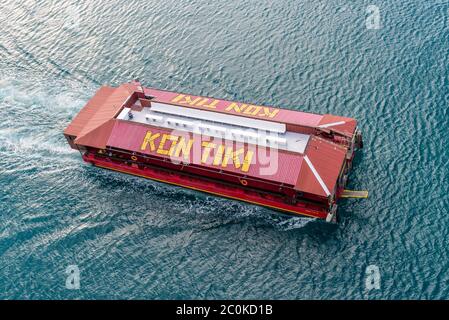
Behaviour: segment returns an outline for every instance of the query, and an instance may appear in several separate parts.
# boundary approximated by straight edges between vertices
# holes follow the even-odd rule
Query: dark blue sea
[[[204,0],[98,1],[3,0],[0,5],[0,299],[351,299],[449,299],[449,0],[384,1],[302,0],[208,1]],[[367,200],[348,199],[340,202],[340,224],[333,225],[311,219],[282,217],[270,210],[95,168],[83,163],[78,152],[70,149],[61,132],[102,84],[118,85],[135,78],[152,87],[318,113],[328,113],[357,118],[364,135],[364,148],[357,156],[348,188],[371,192]],[[79,275],[79,290],[67,282],[69,270]],[[378,270],[374,281],[368,271]]]

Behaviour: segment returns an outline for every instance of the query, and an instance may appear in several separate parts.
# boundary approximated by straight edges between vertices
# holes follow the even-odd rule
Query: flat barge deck
[[[356,150],[362,147],[362,136],[355,119],[327,114],[323,115],[217,99],[143,87],[137,80],[117,87],[103,86],[82,109],[63,132],[72,149],[80,150],[83,160],[99,167],[142,177],[215,195],[247,202],[292,214],[336,221],[338,199],[345,197],[364,197],[365,193],[351,192],[345,189]]]

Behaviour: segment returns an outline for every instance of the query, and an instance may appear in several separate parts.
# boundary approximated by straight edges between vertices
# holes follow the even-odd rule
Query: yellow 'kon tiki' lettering
[[[204,148],[201,161],[202,163],[206,163],[210,155],[212,149],[216,147],[216,144],[209,142],[206,141],[201,143]]]
[[[241,106],[238,104],[233,102],[224,110],[227,111],[233,111],[239,113],[241,113],[247,106],[246,104],[242,104]]]
[[[147,131],[147,132],[142,143],[141,148],[142,151],[146,150],[148,143],[150,144],[150,150],[153,151],[156,149],[154,142],[160,135],[159,133],[153,135],[151,132],[152,131]]]
[[[249,150],[248,150],[243,162],[242,169],[240,169],[244,172],[248,172],[249,170],[254,152]]]
[[[185,95],[181,94],[177,96],[173,99],[172,98],[172,102],[178,102],[182,99],[183,99]]]
[[[213,160],[211,164],[215,166],[220,166],[224,168],[231,162],[236,169],[239,169],[243,172],[248,172],[253,158],[254,152],[249,150],[245,153],[244,147],[234,151],[232,146],[220,145],[207,141],[203,141],[201,145],[202,146],[201,163],[208,163],[208,161],[212,155],[212,150],[214,150]],[[190,153],[195,139],[187,139],[181,136],[177,136],[169,134],[152,133],[151,131],[147,131],[140,149],[144,152],[149,147],[150,151],[155,151],[161,155],[166,155],[178,157],[184,157],[185,161],[190,161]],[[161,138],[158,144],[157,151],[155,143],[158,138]],[[167,143],[168,140],[172,143]]]
[[[225,149],[225,145],[220,145],[217,150],[214,158],[213,165],[219,166],[220,165],[222,161],[223,155]]]
[[[248,105],[248,106],[244,111],[243,113],[246,114],[252,115],[254,116],[258,114],[262,108],[261,106]]]
[[[246,114],[255,116],[273,118],[278,114],[279,110],[280,109],[277,109],[266,107],[257,106],[244,104],[240,105],[237,103],[232,102],[226,107],[225,111],[231,111],[233,112]]]
[[[187,95],[181,94],[177,96],[171,101],[173,102],[181,104],[188,104],[194,106],[207,108],[216,109],[216,105],[218,104],[220,100],[215,99],[211,101],[211,99],[207,98],[197,97],[193,99],[193,97]]]
[[[237,169],[241,167],[241,171],[246,172],[248,172],[252,159],[254,153],[252,151],[248,150],[243,160],[243,166],[240,161],[240,156],[245,153],[244,152],[244,148],[239,149],[235,151],[233,151],[232,147],[228,147],[226,150],[222,163],[222,167],[227,167],[229,160],[233,160],[232,161]]]
[[[196,104],[196,106],[201,107],[209,108],[214,109],[216,109],[216,106],[219,102],[219,100],[214,100],[210,103],[209,104],[210,99],[208,98],[204,98],[204,99],[200,101],[200,102]]]
[[[270,118],[273,118],[278,114],[279,110],[280,109],[273,109],[266,107],[264,107],[264,113],[258,115],[261,116],[266,116]]]
[[[173,99],[172,102],[176,102],[182,104],[186,104],[195,105],[201,101],[203,99],[200,97],[198,97],[192,100],[192,98],[191,96],[183,95],[179,95]],[[183,99],[185,100],[182,100]]]
[[[227,167],[228,165],[229,160],[232,160],[233,163],[236,168],[240,168],[240,161],[239,157],[241,153],[242,155],[244,151],[244,149],[242,148],[238,150],[234,151],[232,147],[228,147],[226,150],[222,163],[222,167]]]
[[[183,155],[185,160],[188,161],[190,157],[190,151],[192,147],[194,141],[193,139],[189,139],[187,143],[186,140],[183,136],[180,140],[175,151],[175,157],[180,157],[181,153],[181,151]]]
[[[167,134],[163,134],[162,138],[159,145],[157,152],[159,154],[165,155],[172,154],[177,142],[179,138],[179,136],[175,136]],[[166,143],[167,140],[172,141],[171,145],[169,149],[164,149],[164,147]]]

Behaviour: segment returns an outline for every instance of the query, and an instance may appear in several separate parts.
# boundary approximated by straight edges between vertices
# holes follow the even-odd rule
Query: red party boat
[[[362,147],[362,137],[355,119],[327,114],[323,115],[217,99],[144,87],[136,80],[116,87],[102,86],[63,132],[71,148],[79,150],[85,161],[99,167],[142,177],[170,184],[267,207],[287,213],[323,219],[334,222],[337,218],[337,201],[343,197],[367,197],[367,192],[350,192],[345,188],[356,150]]]

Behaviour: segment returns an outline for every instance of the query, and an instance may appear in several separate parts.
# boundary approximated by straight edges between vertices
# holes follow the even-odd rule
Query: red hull
[[[94,95],[64,131],[68,144],[82,154],[84,160],[96,166],[200,191],[215,195],[260,205],[291,214],[336,221],[337,203],[347,182],[355,151],[362,146],[361,134],[355,119],[327,114],[323,115],[230,101],[142,87],[137,81],[114,87],[104,86]]]
[[[328,216],[328,212],[318,207],[301,202],[294,205],[285,203],[282,198],[271,195],[263,195],[253,191],[245,190],[240,188],[227,186],[201,179],[183,175],[175,172],[169,172],[153,169],[148,167],[140,168],[136,166],[116,163],[104,158],[98,158],[91,154],[82,155],[85,161],[99,167],[150,179],[157,181],[219,196],[250,203],[266,207],[284,212],[293,215],[324,219]]]

